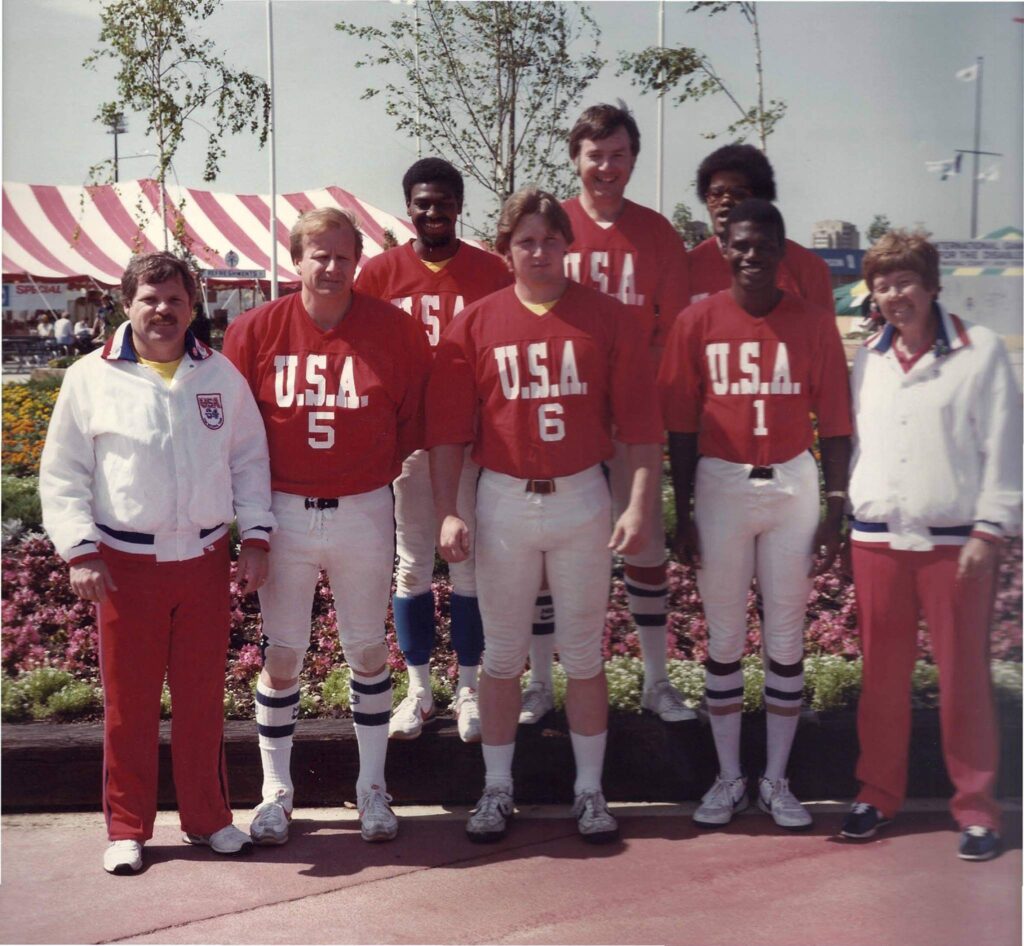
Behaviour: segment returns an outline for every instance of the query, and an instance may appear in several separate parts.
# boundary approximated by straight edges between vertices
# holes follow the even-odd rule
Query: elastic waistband
[[[98,543],[102,555],[112,553],[120,557],[150,560],[160,564],[188,561],[217,551],[228,543],[228,527],[224,525],[208,530],[202,530],[202,536],[182,536],[178,534],[149,534],[116,530],[97,524],[104,536]]]
[[[934,537],[969,537],[974,525],[969,525],[937,527],[928,527],[928,532]],[[888,523],[874,523],[851,519],[851,530],[872,534],[881,534],[890,532]]]

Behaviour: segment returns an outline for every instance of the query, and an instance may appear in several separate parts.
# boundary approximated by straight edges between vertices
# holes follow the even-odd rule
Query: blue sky
[[[863,232],[875,213],[885,213],[897,225],[923,224],[941,240],[969,237],[971,173],[943,182],[925,170],[925,162],[952,157],[955,148],[972,148],[975,86],[955,80],[954,73],[984,56],[982,150],[1000,152],[998,180],[980,185],[979,230],[1022,224],[1024,36],[1023,3],[762,2],[759,7],[768,97],[785,99],[790,109],[767,146],[779,183],[779,202],[792,237],[807,243],[814,221],[830,217],[852,221]],[[332,29],[339,19],[380,26],[409,8],[384,1],[274,0],[278,191],[288,192],[336,184],[385,209],[402,212],[401,175],[415,157],[415,142],[397,133],[379,101],[360,101],[367,75],[352,66],[363,47]],[[99,4],[88,0],[3,0],[3,179],[34,183],[82,184],[90,165],[112,155],[112,138],[91,120],[99,103],[113,95],[112,65],[90,73],[80,63],[97,41]],[[614,73],[618,53],[656,42],[657,2],[591,3],[591,10],[602,29],[601,54],[610,62],[583,102],[623,98],[634,108],[644,138],[629,195],[640,203],[654,204],[656,104]],[[754,102],[753,46],[749,28],[737,10],[714,17],[686,12],[690,2],[666,3],[666,44],[692,45],[707,53],[742,102]],[[723,130],[734,119],[727,99],[718,96],[678,107],[666,104],[665,211],[682,199],[698,210],[692,182],[700,158],[727,139],[706,140],[702,133]],[[268,156],[247,136],[230,139],[220,178],[212,186],[201,183],[203,133],[198,128],[174,161],[178,182],[183,185],[249,193],[269,192]],[[229,0],[204,29],[234,66],[266,75],[265,6],[262,0]],[[119,140],[122,156],[153,150],[140,118],[129,115],[130,132]],[[122,177],[149,176],[154,160],[143,157],[123,161]]]

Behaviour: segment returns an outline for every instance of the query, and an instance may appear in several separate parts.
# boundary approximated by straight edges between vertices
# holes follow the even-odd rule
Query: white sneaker
[[[771,815],[778,826],[788,830],[801,830],[811,827],[813,820],[810,814],[789,789],[788,780],[784,778],[773,781],[763,777],[758,782],[758,807]]]
[[[182,838],[185,843],[194,845],[209,846],[215,853],[228,856],[241,855],[250,853],[253,847],[253,842],[249,835],[243,832],[232,824],[230,824],[209,835],[200,835],[184,832]]]
[[[747,782],[745,776],[726,781],[719,776],[709,790],[703,797],[700,805],[693,816],[694,823],[701,827],[718,827],[726,825],[730,822],[734,814],[745,809],[748,805]]]
[[[434,713],[432,697],[423,688],[409,693],[392,713],[388,729],[389,738],[404,740],[415,739],[421,734],[424,722],[430,719]],[[429,705],[428,709],[423,708]]]
[[[466,831],[470,841],[482,843],[494,842],[502,839],[506,834],[514,812],[514,802],[510,789],[499,785],[493,785],[485,788],[484,792],[467,822]]]
[[[369,791],[358,795],[357,802],[361,826],[361,836],[365,841],[372,842],[389,841],[396,837],[398,830],[398,820],[389,805],[393,798],[378,786],[374,785]]]
[[[464,743],[479,743],[481,739],[481,731],[478,702],[477,691],[469,686],[460,688],[454,706],[454,711],[457,721],[458,734]]]
[[[250,836],[255,844],[263,846],[282,845],[288,841],[291,813],[284,807],[283,800],[288,794],[284,789],[279,789],[274,798],[263,802],[254,810],[253,817],[249,827]]]
[[[552,692],[550,687],[543,683],[532,681],[522,693],[521,711],[519,717],[519,725],[532,725],[538,723],[546,714],[554,709],[554,701]]]
[[[663,722],[677,722],[693,720],[697,718],[697,713],[687,706],[681,693],[669,680],[665,679],[654,683],[652,687],[643,689],[641,708],[658,716]]]
[[[115,875],[129,875],[139,871],[143,865],[142,855],[143,845],[140,841],[123,839],[111,842],[104,852],[103,863],[104,870]]]
[[[618,838],[618,823],[608,809],[607,804],[602,791],[583,791],[574,798],[573,811],[581,838],[590,843],[608,843]]]

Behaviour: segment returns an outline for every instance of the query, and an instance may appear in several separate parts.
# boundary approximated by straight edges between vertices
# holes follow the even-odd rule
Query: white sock
[[[263,773],[262,796],[264,801],[276,799],[279,791],[287,793],[280,800],[287,810],[292,810],[294,789],[290,774],[290,763],[295,725],[298,714],[299,696],[299,686],[298,682],[291,688],[276,690],[258,680],[256,691],[256,720]]]
[[[359,753],[359,773],[356,784],[357,795],[365,793],[373,786],[378,786],[382,791],[386,788],[385,767],[388,739],[388,725],[391,713],[392,693],[390,670],[386,668],[380,673],[369,678],[352,672],[350,686],[350,700]]]
[[[478,686],[478,671],[479,669],[477,665],[470,666],[458,664],[458,690],[467,687],[476,690]]]
[[[638,627],[637,632],[641,647],[644,670],[644,689],[652,688],[659,681],[667,679],[667,633],[665,627]]]
[[[570,730],[570,734],[576,770],[574,794],[578,795],[585,791],[601,791],[603,766],[607,737],[607,731],[594,735],[587,736],[578,734]]]
[[[545,685],[548,689],[552,689],[552,669],[555,647],[555,634],[536,635],[531,636],[530,653],[530,683],[540,683]]]
[[[482,748],[485,767],[485,787],[496,786],[502,786],[512,793],[512,765],[515,747],[515,742],[504,745],[493,745],[483,744]]]
[[[773,781],[785,777],[790,752],[798,725],[804,685],[803,660],[791,665],[781,665],[769,659],[765,675],[764,688],[766,711],[767,745],[767,758],[764,776]]]
[[[718,758],[721,778],[729,780],[742,776],[740,760],[740,741],[742,717],[743,679],[740,661],[724,664],[709,659],[705,662],[705,691],[712,733]]]
[[[668,585],[662,569],[661,580],[654,582],[638,580],[637,573],[650,575],[652,569],[632,566],[626,563],[624,581],[629,609],[637,629],[644,665],[644,688],[650,688],[658,682],[667,678],[666,630]]]
[[[427,696],[423,709],[428,712],[433,707],[433,702],[429,663],[422,665],[407,665],[409,684],[408,692],[411,694],[418,690],[423,690]]]

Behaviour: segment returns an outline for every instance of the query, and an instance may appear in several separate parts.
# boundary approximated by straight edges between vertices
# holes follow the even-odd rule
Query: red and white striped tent
[[[147,179],[96,186],[40,185],[4,182],[2,268],[4,282],[33,281],[58,281],[78,285],[117,285],[131,254],[164,249],[164,223],[161,217],[160,187],[157,181]],[[203,269],[265,270],[270,275],[270,196],[221,193],[167,185],[164,197],[164,211],[172,252],[176,234]],[[364,259],[380,254],[386,228],[402,243],[413,233],[410,223],[364,202],[337,186],[277,196],[278,281],[283,284],[299,282],[291,261],[287,233],[302,212],[319,207],[336,207],[352,211],[360,222],[364,237]],[[225,257],[231,251],[238,256],[230,267]]]

